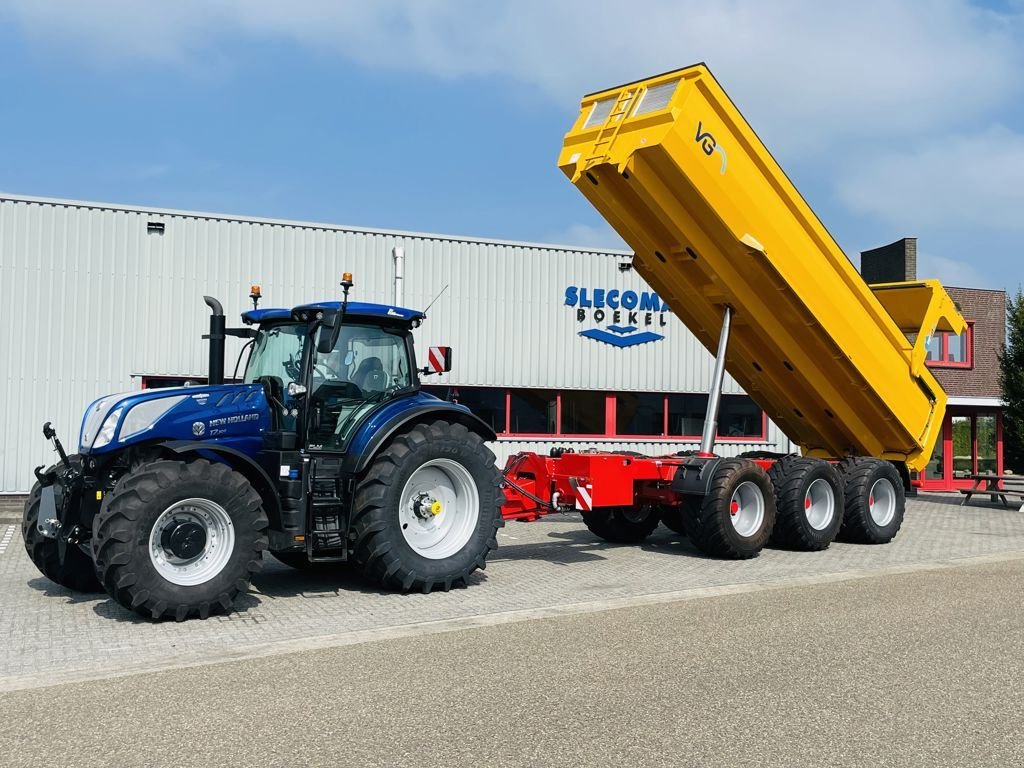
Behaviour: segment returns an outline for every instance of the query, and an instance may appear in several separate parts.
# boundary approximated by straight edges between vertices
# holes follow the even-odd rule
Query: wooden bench
[[[987,474],[974,476],[975,484],[972,488],[958,490],[964,497],[960,506],[967,504],[974,495],[988,495],[993,503],[999,501],[1006,506],[1015,506],[1020,502],[1020,511],[1024,512],[1024,477],[1016,475],[1001,475]],[[1009,501],[1008,497],[1016,500],[1012,505]]]

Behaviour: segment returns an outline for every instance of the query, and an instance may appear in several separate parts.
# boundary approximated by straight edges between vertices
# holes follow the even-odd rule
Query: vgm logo
[[[650,329],[654,328],[661,329],[667,325],[668,306],[654,292],[569,286],[565,290],[564,304],[575,309],[577,321],[582,324],[589,323],[602,327],[591,327],[579,332],[580,336],[621,348],[625,348],[662,340],[664,336]]]

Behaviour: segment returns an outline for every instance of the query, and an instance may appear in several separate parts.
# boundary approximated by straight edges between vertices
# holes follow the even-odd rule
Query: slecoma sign
[[[654,292],[569,286],[565,290],[564,305],[575,308],[577,321],[582,324],[589,322],[598,326],[606,323],[605,327],[592,327],[579,332],[580,336],[621,348],[625,348],[661,340],[665,337],[650,328],[664,328],[667,324],[666,314],[671,310]]]

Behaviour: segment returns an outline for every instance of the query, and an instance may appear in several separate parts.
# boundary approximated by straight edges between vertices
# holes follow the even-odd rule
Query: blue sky
[[[1016,289],[1024,276],[1024,2],[972,3],[961,0],[866,0],[856,3],[650,0],[642,5],[614,1],[324,0],[184,0],[146,3],[135,0],[0,0],[0,191],[443,233],[615,247],[622,243],[555,167],[555,158],[583,93],[705,59],[848,254],[909,235],[919,237],[920,274],[953,284]]]

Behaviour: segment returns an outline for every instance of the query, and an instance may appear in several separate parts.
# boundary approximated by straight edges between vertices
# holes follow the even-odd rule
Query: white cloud
[[[561,245],[566,245],[584,248],[621,250],[631,250],[613,229],[607,225],[594,226],[585,224],[574,224],[562,230],[548,234],[543,238],[544,242]]]
[[[917,273],[918,279],[937,279],[945,286],[970,287],[968,288],[991,287],[993,283],[991,276],[986,277],[972,265],[964,261],[958,260],[919,251]]]
[[[856,167],[849,168],[837,187],[840,199],[854,211],[870,214],[884,221],[910,230],[956,228],[972,225],[1005,232],[1024,232],[1024,135],[998,125],[984,130],[958,133],[926,141],[909,150],[884,152],[861,159]]]
[[[287,39],[335,54],[365,67],[424,73],[444,79],[499,75],[535,87],[543,95],[569,107],[585,92],[705,59],[773,148],[786,154],[824,149],[847,137],[908,135],[940,125],[959,125],[1018,91],[1022,71],[1019,17],[982,10],[963,0],[871,0],[842,4],[803,0],[706,2],[702,0],[649,0],[640,11],[615,0],[416,0],[356,0],[178,0],[172,3],[141,3],[136,0],[0,0],[0,21],[6,14],[35,39],[109,63],[124,58],[176,62],[193,68],[205,61],[222,62],[227,55],[225,42],[242,34],[257,39]]]

